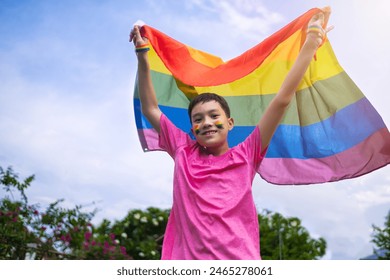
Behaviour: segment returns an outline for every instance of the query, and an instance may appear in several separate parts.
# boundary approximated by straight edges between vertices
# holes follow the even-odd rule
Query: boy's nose
[[[204,123],[203,128],[203,129],[207,129],[213,126],[209,123]]]
[[[212,126],[213,123],[211,119],[209,118],[205,118],[204,125],[203,126],[207,128],[208,127]]]

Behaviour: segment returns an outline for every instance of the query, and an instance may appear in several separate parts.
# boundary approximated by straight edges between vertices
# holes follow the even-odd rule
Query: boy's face
[[[234,125],[234,122],[232,118],[227,118],[226,114],[218,102],[214,101],[208,101],[210,102],[200,103],[194,106],[191,113],[192,128],[192,132],[195,136],[198,143],[202,146],[212,149],[228,149],[228,145],[227,140],[228,131],[232,129]]]

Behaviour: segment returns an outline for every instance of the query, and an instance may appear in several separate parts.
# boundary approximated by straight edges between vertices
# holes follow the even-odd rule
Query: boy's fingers
[[[317,14],[316,19],[315,21],[318,22],[322,27],[324,23],[324,15],[321,11],[321,13]]]
[[[142,39],[139,28],[138,26],[134,26],[134,32],[135,42],[138,41],[142,40]]]
[[[130,36],[130,40],[128,41],[133,41],[134,39],[134,44],[136,40],[139,39],[140,35],[139,31],[138,26],[135,25],[131,31]]]
[[[327,33],[334,29],[334,26],[332,25],[330,26],[328,26],[325,30],[326,34]]]

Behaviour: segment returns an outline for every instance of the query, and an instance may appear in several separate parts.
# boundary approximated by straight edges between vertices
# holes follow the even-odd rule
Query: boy
[[[228,133],[234,126],[234,121],[230,114],[229,106],[223,98],[215,94],[209,93],[201,94],[191,101],[188,111],[196,141],[192,140],[187,134],[175,127],[159,109],[151,78],[147,53],[147,39],[142,37],[137,26],[131,31],[130,40],[135,43],[138,62],[138,82],[142,111],[159,135],[159,146],[168,152],[175,162],[173,187],[173,204],[165,234],[161,259],[260,259],[259,232],[257,214],[252,195],[252,181],[267,149],[268,145],[317,49],[330,29],[324,30],[325,14],[319,13],[312,18],[308,26],[306,40],[296,61],[277,94],[270,104],[256,127],[246,140],[233,148],[229,148],[227,140]]]

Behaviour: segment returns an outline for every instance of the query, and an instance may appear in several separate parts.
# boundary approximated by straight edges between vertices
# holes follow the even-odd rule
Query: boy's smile
[[[228,131],[232,129],[234,125],[234,122],[232,118],[227,118],[226,114],[217,101],[208,101],[210,102],[200,103],[193,108],[191,116],[192,126],[193,124],[192,131],[195,136],[198,143],[202,146],[206,148],[208,152],[214,155],[220,155],[224,153],[229,149],[227,139]]]
[[[215,130],[209,130],[202,133],[202,135],[208,136],[212,136],[214,134],[218,132]]]

